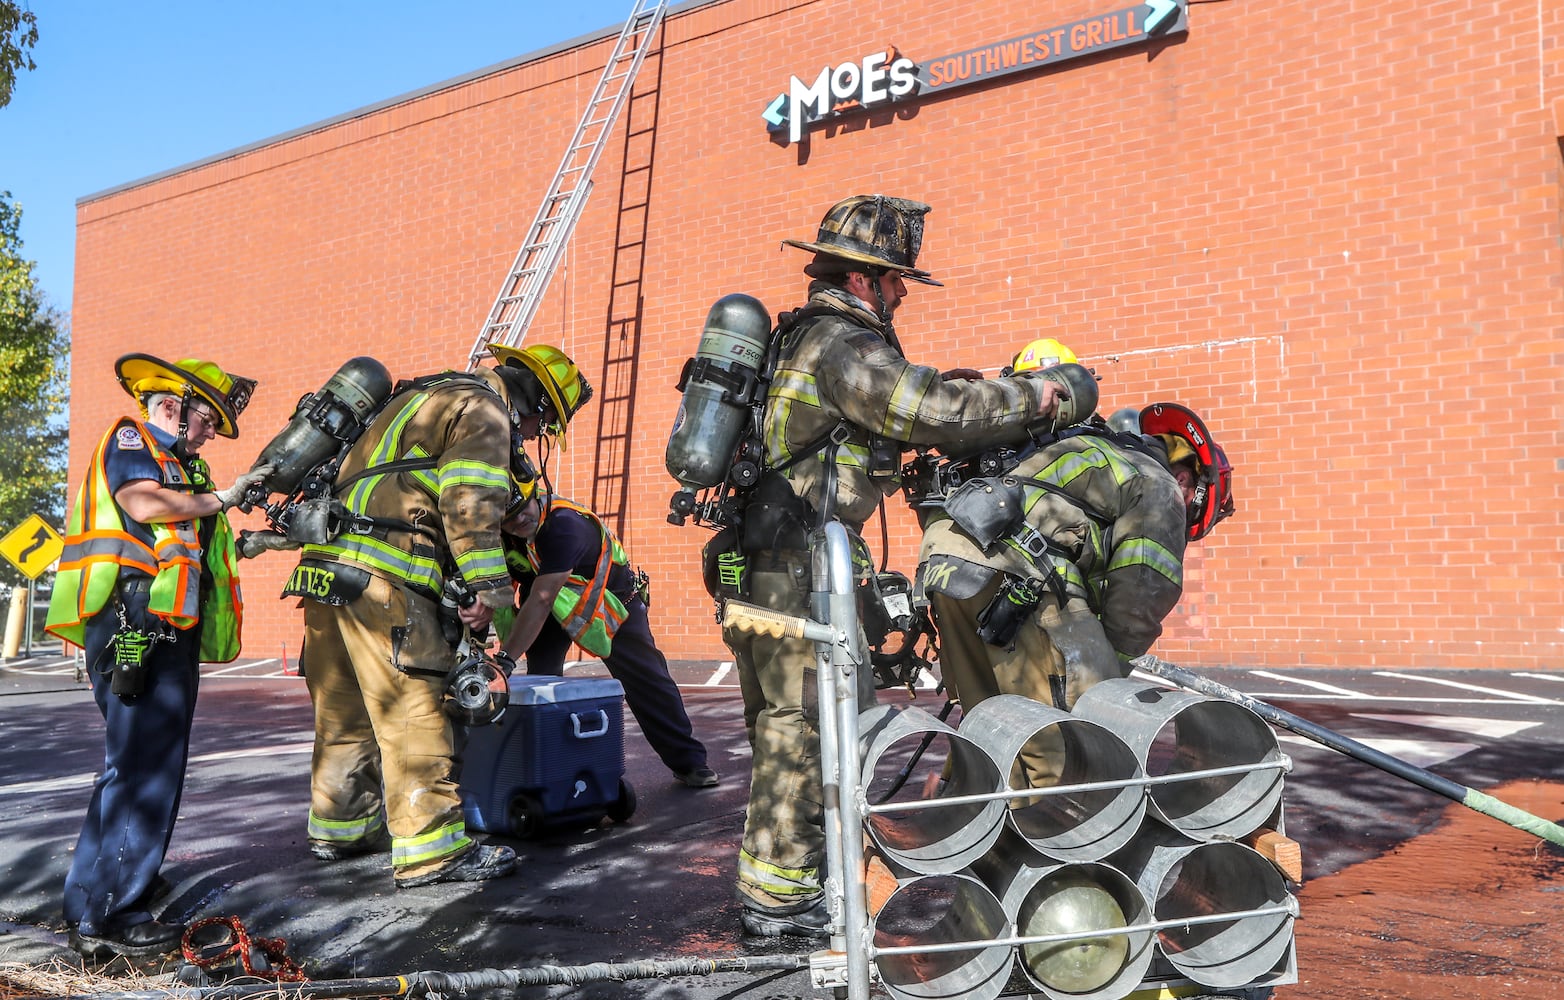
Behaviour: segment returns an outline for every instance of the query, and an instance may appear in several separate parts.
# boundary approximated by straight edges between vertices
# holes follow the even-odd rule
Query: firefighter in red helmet
[[[1129,661],[1149,650],[1182,593],[1182,563],[1187,542],[1201,538],[1232,511],[1231,467],[1199,417],[1185,407],[1165,402],[1141,411],[1142,434],[1115,431],[1099,419],[1042,440],[1003,476],[992,478],[994,496],[1024,512],[999,540],[986,537],[969,507],[936,496],[922,506],[926,529],[921,553],[920,580],[939,633],[942,677],[965,710],[997,694],[1017,694],[1068,711],[1093,684],[1130,673]],[[1041,740],[1030,742],[1020,760],[1025,779],[1033,788],[1055,783],[1060,755]]]

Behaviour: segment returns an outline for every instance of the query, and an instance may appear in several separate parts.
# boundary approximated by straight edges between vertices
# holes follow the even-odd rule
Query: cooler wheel
[[[530,838],[538,834],[543,827],[544,815],[541,803],[531,796],[522,794],[514,797],[510,802],[509,811],[510,832],[512,836],[522,839]]]
[[[634,814],[637,804],[636,796],[633,787],[621,776],[618,787],[619,795],[616,801],[609,805],[606,811],[608,818],[617,823],[625,822]]]

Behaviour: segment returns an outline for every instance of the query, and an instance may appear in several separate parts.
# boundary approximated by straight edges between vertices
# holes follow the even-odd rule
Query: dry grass
[[[173,978],[168,974],[152,975],[122,961],[115,962],[101,970],[87,970],[59,959],[43,965],[29,965],[18,963],[0,963],[0,1000],[19,1000],[30,997],[64,997],[73,995],[118,993],[126,991],[156,989],[170,985]]]

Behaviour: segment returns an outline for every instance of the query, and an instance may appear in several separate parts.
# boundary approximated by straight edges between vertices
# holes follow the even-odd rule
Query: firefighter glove
[[[268,464],[257,467],[239,476],[232,486],[215,494],[222,504],[221,510],[226,511],[244,501],[250,488],[260,484],[276,470],[274,465]]]

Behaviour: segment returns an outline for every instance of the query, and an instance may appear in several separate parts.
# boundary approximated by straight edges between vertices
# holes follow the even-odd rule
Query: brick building
[[[1102,375],[1103,411],[1169,398],[1202,411],[1236,466],[1238,515],[1189,551],[1186,594],[1156,651],[1187,665],[1551,668],[1564,654],[1560,543],[1564,506],[1564,170],[1564,5],[1521,0],[1324,0],[1303,4],[1116,5],[1112,0],[975,0],[886,8],[872,18],[847,0],[695,0],[673,6],[595,177],[595,191],[527,340],[562,344],[599,388],[552,467],[563,490],[609,514],[655,582],[654,627],[673,658],[725,656],[695,565],[704,531],[665,523],[671,482],[661,459],[678,400],[674,382],[716,297],[743,290],[777,311],[802,302],[804,255],[777,241],[812,236],[823,209],[846,194],[883,192],[933,204],[921,259],[948,287],[914,287],[896,324],[913,361],[995,370],[1033,336],[1056,335]],[[399,377],[462,366],[619,31],[591,36],[82,200],[78,207],[71,489],[102,427],[127,404],[112,380],[112,360],[129,349],[208,357],[262,382],[238,440],[208,449],[220,480],[238,473],[285,422],[295,402],[355,353],[377,356]],[[247,655],[297,653],[299,613],[275,596],[292,561],[275,553],[247,566]],[[803,128],[799,141],[765,126],[796,77],[805,92],[828,66],[846,90],[866,76],[865,107]],[[892,499],[890,564],[910,572],[917,548],[914,523]],[[898,57],[916,63],[922,90],[893,98]]]

